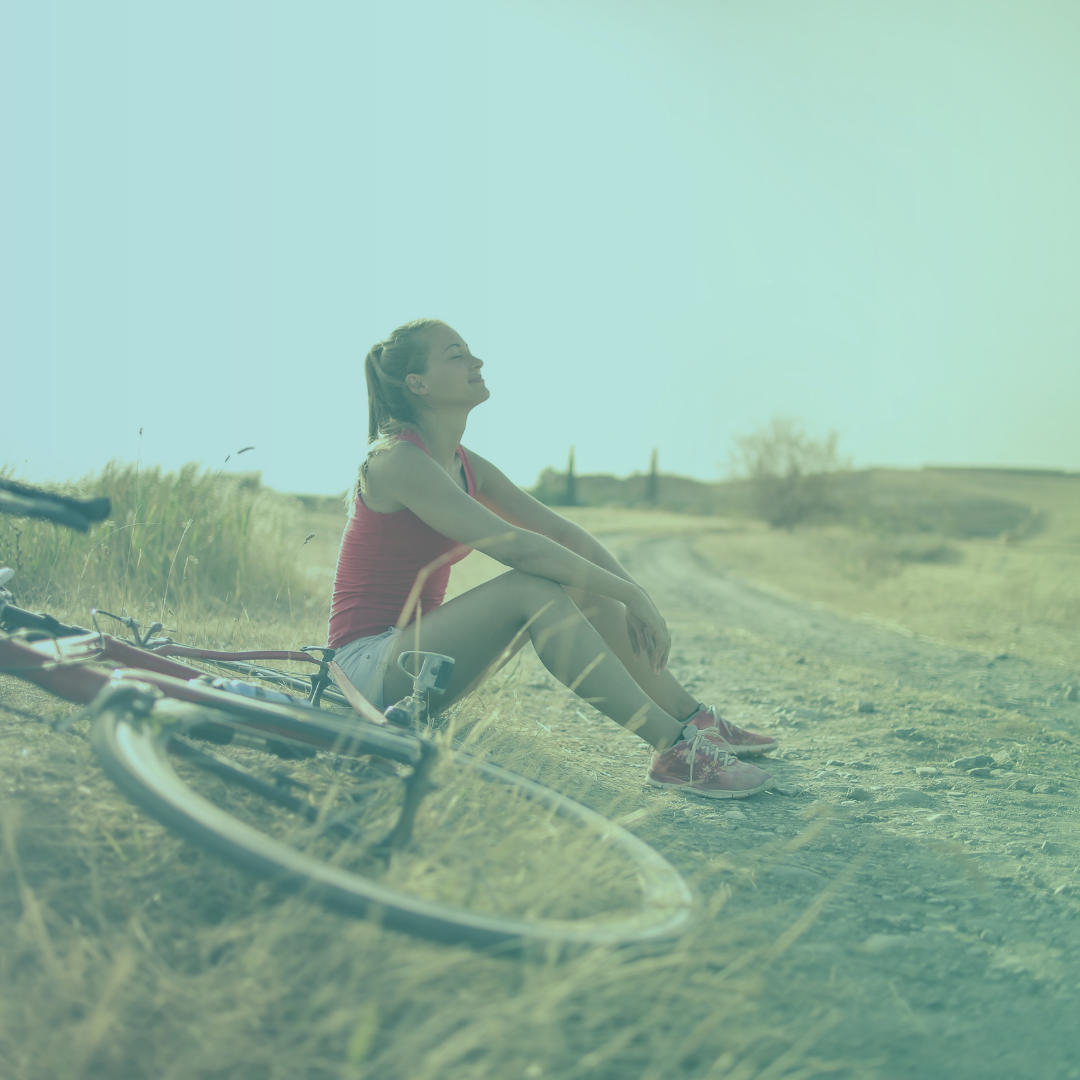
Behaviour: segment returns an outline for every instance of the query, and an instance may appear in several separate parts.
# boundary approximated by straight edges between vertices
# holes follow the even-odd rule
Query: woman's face
[[[452,405],[472,407],[488,398],[490,393],[480,372],[484,362],[473,355],[461,335],[444,323],[428,331],[430,343],[427,372],[420,376],[408,375],[407,380],[414,391],[431,406]]]

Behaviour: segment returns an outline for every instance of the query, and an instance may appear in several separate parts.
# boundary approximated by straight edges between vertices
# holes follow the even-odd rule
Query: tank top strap
[[[468,495],[475,497],[476,491],[475,479],[470,459],[463,446],[459,444],[456,451],[462,463],[466,477]],[[425,452],[429,457],[431,455],[419,434],[407,428],[397,433],[397,438],[409,441]]]
[[[397,432],[396,439],[403,439],[412,443],[422,450],[429,456],[431,455],[419,434],[407,428]]]
[[[476,492],[476,484],[470,459],[464,447],[459,444],[457,448],[457,452],[463,465],[465,471],[467,483],[467,494],[475,498]]]

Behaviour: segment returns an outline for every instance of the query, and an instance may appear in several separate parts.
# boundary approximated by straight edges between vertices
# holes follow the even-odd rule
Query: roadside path
[[[1080,725],[1080,705],[1065,699],[1062,669],[1013,658],[992,657],[883,629],[756,588],[704,560],[689,536],[603,538],[664,610],[673,634],[672,670],[704,700],[718,702],[734,721],[776,733],[782,748],[768,764],[783,792],[730,803],[679,797],[641,784],[649,755],[634,739],[585,714],[534,663],[529,697],[542,738],[573,752],[649,807],[634,827],[682,867],[707,899],[725,888],[734,890],[719,915],[737,929],[732,947],[768,956],[768,987],[762,999],[780,1024],[798,1025],[810,1004],[829,1003],[832,1026],[814,1048],[819,1057],[866,1064],[851,1076],[1080,1078],[1080,1041],[1075,1033],[1080,994],[1080,820],[1075,733]],[[960,768],[952,761],[985,757]]]

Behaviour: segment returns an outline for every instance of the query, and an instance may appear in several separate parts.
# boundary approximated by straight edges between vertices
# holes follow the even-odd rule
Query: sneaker
[[[743,798],[766,789],[772,782],[768,772],[741,761],[703,732],[679,742],[665,752],[655,754],[647,778],[650,785],[662,788],[680,788],[688,792],[711,798]]]
[[[703,706],[686,723],[690,724],[707,734],[711,740],[726,745],[731,753],[741,756],[752,756],[766,753],[775,749],[778,744],[775,738],[755,733],[739,727],[724,719],[716,706]]]

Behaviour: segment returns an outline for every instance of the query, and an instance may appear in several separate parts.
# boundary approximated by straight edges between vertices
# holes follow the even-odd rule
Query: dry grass
[[[695,548],[717,568],[733,571],[762,585],[805,600],[823,603],[838,612],[932,638],[995,653],[1005,651],[1075,668],[1080,665],[1080,547],[953,540],[913,553],[902,538],[885,539],[834,526],[783,533],[749,525],[699,538]]]
[[[299,897],[286,897],[177,839],[134,809],[111,787],[92,758],[80,724],[66,737],[8,710],[1,728],[4,850],[0,882],[0,1075],[17,1080],[61,1077],[142,1078],[443,1078],[741,1076],[871,1075],[853,1062],[813,1063],[814,1043],[830,1026],[827,1002],[797,1006],[780,1034],[757,1018],[770,989],[766,973],[808,924],[802,907],[790,911],[788,940],[778,945],[760,917],[718,918],[731,893],[730,864],[683,853],[665,802],[638,823],[687,867],[708,908],[704,918],[669,951],[596,949],[561,959],[543,951],[513,960],[426,943],[320,910]],[[634,807],[622,789],[598,781],[518,736],[512,684],[475,697],[460,722],[481,722],[498,712],[506,727],[490,746],[499,756],[616,815]],[[547,864],[554,885],[570,871],[564,851],[544,852],[535,832],[516,834],[510,821],[505,842]],[[4,707],[47,716],[57,711],[48,698],[3,679]],[[473,886],[483,891],[505,888],[490,866],[476,859]]]
[[[869,1075],[856,1063],[814,1061],[814,1045],[836,1022],[825,1000],[795,1009],[784,1032],[758,1019],[770,965],[784,953],[758,916],[718,919],[730,895],[731,868],[725,860],[705,861],[679,841],[664,798],[636,823],[645,836],[667,843],[704,897],[706,915],[671,950],[592,950],[565,958],[543,951],[514,960],[418,941],[321,910],[299,897],[286,897],[172,836],[125,801],[95,765],[82,723],[64,736],[37,722],[70,710],[7,675],[0,680],[0,819],[3,835],[0,889],[0,1076],[12,1080],[58,1078],[312,1078],[432,1080],[475,1078],[724,1076]],[[241,579],[241,594],[264,596],[261,614],[202,588],[132,600],[131,545],[100,545],[88,553],[51,537],[48,557],[24,562],[20,583],[29,597],[63,596],[69,604],[48,603],[60,617],[85,621],[87,603],[124,604],[147,617],[165,611],[180,638],[221,645],[290,647],[325,640],[325,591],[311,588],[312,602],[293,594],[293,614],[272,599],[294,547],[266,553],[271,534],[249,523],[240,537],[246,567],[273,567],[267,580]],[[454,723],[477,731],[482,750],[615,816],[641,807],[635,794],[521,735],[519,668],[506,672],[455,712]],[[563,889],[576,857],[540,834],[544,826],[497,820],[502,841],[479,859],[462,846],[479,902],[512,888],[523,850],[549,886],[550,899],[586,914],[597,897]],[[182,539],[205,573],[214,565],[221,533],[174,535],[159,545],[154,582]],[[474,563],[457,575],[455,588],[491,571]],[[799,911],[792,911],[789,944],[799,936]],[[288,527],[302,537],[307,523],[294,515]]]
[[[540,1080],[664,1080],[676,1076],[757,1080],[882,1076],[874,1061],[823,1052],[853,990],[841,981],[789,974],[784,957],[874,854],[854,849],[821,887],[734,908],[731,897],[754,887],[754,872],[810,844],[829,823],[823,806],[791,811],[792,831],[732,862],[719,842],[704,851],[686,830],[683,803],[590,770],[538,737],[523,669],[511,668],[456,710],[456,725],[487,730],[485,747],[504,760],[613,815],[638,814],[634,828],[676,860],[702,898],[704,916],[670,950],[592,950],[563,958],[542,951],[512,960],[426,943],[321,910],[300,897],[286,897],[174,837],[127,803],[97,767],[80,726],[63,736],[34,721],[67,711],[46,695],[0,676],[0,1075],[6,1080],[69,1078],[200,1080]],[[1005,647],[1073,650],[1076,595],[1060,586],[1075,565],[1073,551],[958,543],[960,562],[913,563],[886,557],[882,569],[835,553],[870,541],[855,532],[778,534],[709,517],[582,509],[572,515],[602,534],[698,531],[700,552],[776,588],[945,638]],[[228,583],[170,597],[164,607],[182,639],[225,645],[291,647],[325,640],[325,562],[344,520],[324,513],[317,541],[326,551],[275,599],[281,579],[310,525],[300,512],[275,502],[278,526],[244,533],[246,578],[238,605]],[[53,571],[26,586],[66,597],[70,606],[49,608],[78,622],[92,598],[107,606],[131,594],[130,560],[113,544],[92,586]],[[452,594],[500,571],[498,565],[474,555],[454,569]],[[204,570],[215,561],[209,534],[189,549]],[[541,852],[555,882],[568,871],[558,852]],[[497,888],[498,860],[477,873],[478,888]],[[956,614],[960,596],[977,598],[986,616]],[[145,591],[139,602],[156,618],[163,596]],[[66,574],[80,573],[86,552],[68,555]],[[511,845],[535,847],[535,837],[506,832]],[[60,567],[64,552],[54,547],[39,567]],[[160,550],[171,558],[179,539],[175,532]],[[242,599],[259,593],[261,611]],[[612,745],[630,735],[605,733]]]

